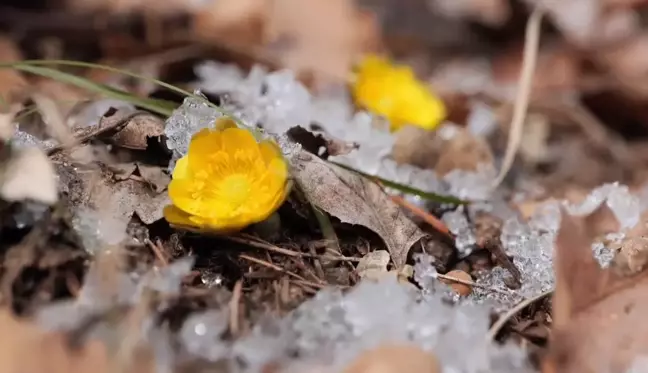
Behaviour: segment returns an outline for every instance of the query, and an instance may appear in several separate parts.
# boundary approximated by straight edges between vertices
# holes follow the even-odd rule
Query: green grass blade
[[[78,76],[50,68],[37,66],[25,65],[18,63],[11,67],[17,70],[41,76],[72,85],[82,89],[104,95],[104,96],[128,102],[164,116],[169,116],[177,105],[173,102],[162,100],[144,98],[138,97],[132,94],[101,84],[92,81]]]
[[[208,105],[222,114],[231,118],[236,121],[238,125],[244,125],[237,117],[215,104],[198,95],[157,79],[145,76],[110,66],[80,61],[64,60],[25,60],[25,61],[6,63],[0,63],[0,68],[3,67],[17,68],[18,66],[63,65],[61,66],[80,67],[107,71],[131,77],[140,80],[152,83],[184,96],[193,98],[205,101]]]
[[[359,174],[362,176],[372,180],[378,182],[384,186],[398,190],[404,193],[418,196],[422,198],[433,202],[460,205],[468,204],[471,202],[462,200],[452,196],[445,196],[430,192],[426,192],[409,186],[392,181],[376,176],[368,174],[343,164],[337,162],[329,161],[331,163],[342,168]]]

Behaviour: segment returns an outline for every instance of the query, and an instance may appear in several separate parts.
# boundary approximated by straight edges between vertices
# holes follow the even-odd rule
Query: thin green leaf
[[[109,86],[97,83],[82,77],[46,67],[34,66],[26,64],[15,63],[12,68],[25,72],[45,77],[61,82],[73,85],[79,88],[101,94],[108,97],[128,102],[164,116],[169,116],[177,105],[172,102],[163,100],[144,98],[139,97],[124,91],[119,90]]]
[[[81,67],[108,71],[138,79],[144,81],[152,83],[184,96],[205,101],[208,105],[218,111],[222,114],[231,118],[240,125],[244,124],[237,117],[215,104],[198,95],[157,79],[145,76],[110,66],[79,61],[65,60],[25,60],[25,61],[6,63],[0,63],[0,67],[14,67],[24,65],[30,66],[45,65],[61,65],[75,67]]]
[[[435,202],[459,205],[469,204],[471,202],[462,200],[452,196],[445,196],[430,192],[426,192],[421,190],[376,176],[368,174],[343,164],[337,162],[329,161],[329,162],[347,170],[358,173],[362,176],[387,187],[395,189],[407,194],[416,195],[424,199]]]

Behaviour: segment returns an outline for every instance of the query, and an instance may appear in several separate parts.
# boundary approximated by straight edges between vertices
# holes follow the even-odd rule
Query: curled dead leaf
[[[0,338],[0,371],[8,373],[39,372],[64,373],[107,373],[113,370],[114,366],[109,356],[106,347],[98,341],[92,340],[73,350],[70,346],[69,337],[61,333],[47,332],[28,322],[16,319],[9,310],[0,310],[0,326],[4,332]],[[137,356],[133,365],[123,370],[125,372],[154,372],[152,359]]]
[[[397,163],[402,164],[411,164],[426,169],[433,169],[437,163],[440,156],[444,141],[442,137],[438,135],[438,132],[429,131],[416,126],[404,126],[395,133],[396,138],[392,150],[392,156]]]
[[[302,150],[290,160],[293,175],[311,203],[315,205],[344,223],[361,225],[368,228],[378,234],[385,242],[396,267],[400,267],[405,264],[409,251],[413,245],[427,235],[401,211],[398,205],[393,202],[380,186],[356,173],[326,162],[312,154]]]
[[[292,141],[301,144],[302,148],[325,159],[331,156],[345,155],[358,148],[359,144],[351,142],[346,142],[323,133],[315,133],[307,130],[300,126],[296,126],[289,129],[286,133]]]
[[[162,119],[151,114],[142,114],[132,117],[125,127],[111,137],[115,145],[125,148],[140,150],[146,150],[149,138],[159,137],[164,134],[165,123]]]
[[[440,364],[437,359],[433,354],[423,351],[418,346],[400,345],[382,345],[364,352],[345,369],[343,373],[398,373],[402,372],[415,373],[436,373],[441,371]]]
[[[388,252],[384,250],[375,250],[377,251],[370,252],[363,256],[356,267],[356,271],[361,278],[374,279],[372,280],[378,279],[382,276],[387,273],[387,267],[390,260],[390,256]]]
[[[0,181],[0,197],[7,201],[13,202],[29,200],[51,205],[55,203],[58,199],[57,178],[54,167],[44,152],[40,148],[34,147],[23,147],[11,150],[9,158],[5,160],[1,166]]]
[[[565,213],[562,219],[555,251],[556,287],[553,300],[553,340],[547,357],[543,363],[543,372],[580,373],[592,373],[599,372],[601,367],[605,367],[607,371],[626,372],[636,357],[648,353],[648,326],[644,321],[648,308],[648,274],[645,270],[633,276],[625,276],[617,273],[611,269],[602,269],[592,255],[591,246],[591,236],[586,219],[577,219]]]
[[[438,175],[443,176],[456,169],[471,171],[477,171],[480,164],[493,165],[494,159],[492,152],[489,145],[484,139],[473,134],[466,129],[458,129],[456,133],[445,143],[441,150],[439,160],[435,166],[435,170]]]

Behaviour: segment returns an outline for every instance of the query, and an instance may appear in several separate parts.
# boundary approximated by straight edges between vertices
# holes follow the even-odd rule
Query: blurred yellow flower
[[[357,71],[352,85],[352,93],[357,104],[376,114],[386,117],[390,122],[392,132],[407,124],[414,125],[430,130],[434,129],[446,116],[446,109],[442,100],[420,81],[416,77],[411,69],[406,66],[393,65],[386,59],[376,56],[367,56],[357,67]]]
[[[203,129],[193,136],[187,154],[176,163],[168,190],[172,205],[166,206],[164,213],[165,219],[172,225],[186,229],[206,232],[225,233],[239,230],[251,224],[265,220],[283,203],[289,191],[288,166],[277,144],[271,140],[257,141],[250,131],[236,127],[231,125],[220,125],[213,129]]]

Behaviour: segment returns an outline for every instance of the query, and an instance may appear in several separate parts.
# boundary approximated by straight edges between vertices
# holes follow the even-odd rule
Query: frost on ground
[[[254,67],[247,76],[236,66],[209,62],[198,66],[196,72],[200,79],[196,86],[202,91],[224,95],[225,101],[222,108],[238,116],[247,125],[253,127],[262,125],[266,131],[277,134],[284,133],[295,125],[316,132],[321,132],[348,143],[356,143],[360,146],[349,154],[331,157],[335,161],[367,173],[414,187],[424,191],[452,195],[461,198],[480,200],[488,198],[490,194],[489,186],[495,175],[492,169],[480,168],[477,173],[455,170],[440,180],[433,171],[407,165],[398,165],[390,156],[395,139],[388,129],[388,124],[366,112],[354,112],[351,98],[347,91],[333,92],[313,97],[303,85],[297,81],[292,73],[286,70],[269,73],[260,67]],[[171,146],[175,149],[186,149],[189,140],[176,138]],[[491,119],[487,118],[473,125],[479,132]],[[182,124],[173,124],[172,128],[181,128]]]

